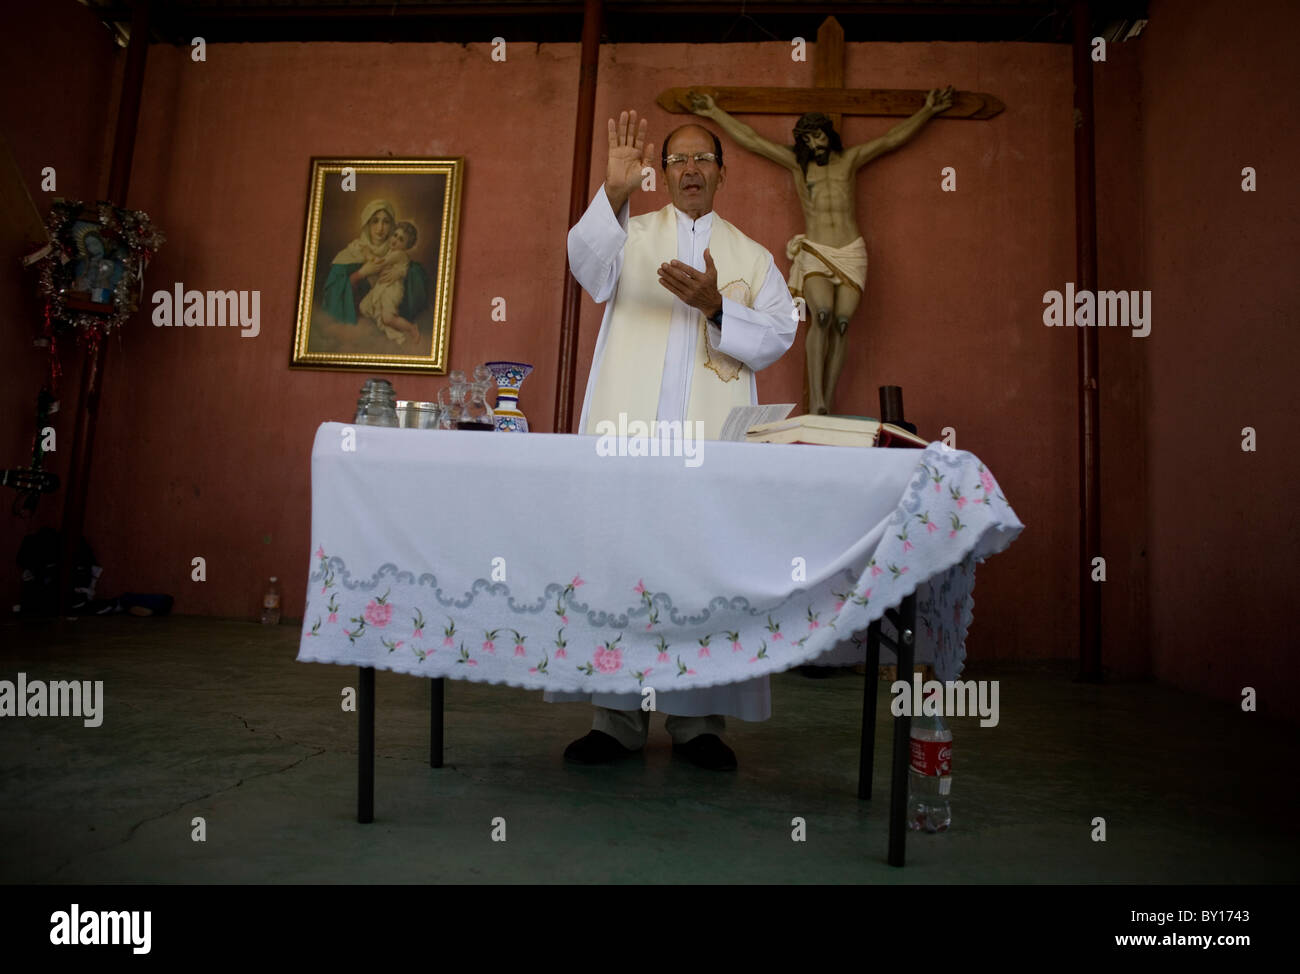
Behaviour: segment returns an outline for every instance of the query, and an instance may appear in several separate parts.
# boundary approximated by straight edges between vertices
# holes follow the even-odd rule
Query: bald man
[[[696,123],[679,127],[666,138],[659,161],[672,203],[657,211],[629,219],[630,199],[642,186],[644,171],[653,163],[653,144],[646,140],[647,121],[630,110],[608,121],[609,150],[605,183],[568,237],[569,264],[575,278],[595,301],[606,304],[585,396],[579,433],[595,433],[600,422],[620,420],[701,423],[705,439],[716,439],[732,406],[757,404],[755,373],[773,363],[792,346],[798,318],[788,290],[769,252],[713,212],[714,197],[727,181],[718,136]],[[726,715],[745,720],[766,720],[771,712],[769,681],[765,677],[724,686],[657,693],[657,709],[665,713],[675,752],[711,771],[736,769],[736,754],[721,740]],[[649,714],[640,709],[640,694],[589,694],[595,708],[592,732],[567,747],[565,760],[586,764],[608,763],[640,751],[648,734]],[[547,694],[547,700],[588,699],[585,695]]]

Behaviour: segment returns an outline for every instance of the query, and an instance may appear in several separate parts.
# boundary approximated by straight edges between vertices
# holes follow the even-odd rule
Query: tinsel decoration
[[[101,200],[92,207],[75,200],[59,200],[52,204],[46,223],[52,249],[38,261],[38,289],[43,313],[38,344],[48,345],[51,360],[51,379],[57,381],[59,371],[57,349],[58,338],[72,333],[93,354],[104,337],[123,324],[127,317],[136,310],[142,291],[143,272],[165,240],[164,234],[154,228],[147,213],[119,208]],[[94,231],[102,240],[106,238],[125,247],[126,254],[117,253],[113,259],[122,264],[122,273],[113,288],[109,301],[92,303],[83,299],[70,303],[79,260],[87,258],[74,231],[77,223],[97,223],[100,227]]]

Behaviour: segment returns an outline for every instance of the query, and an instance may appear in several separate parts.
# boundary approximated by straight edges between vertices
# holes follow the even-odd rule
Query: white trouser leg
[[[725,719],[722,715],[693,716],[687,717],[670,715],[666,717],[665,727],[676,744],[684,744],[703,734],[713,734],[721,738],[725,728]]]
[[[649,713],[641,710],[617,710],[601,707],[593,707],[592,729],[606,734],[618,740],[624,747],[634,750],[638,750],[644,747],[649,725]]]

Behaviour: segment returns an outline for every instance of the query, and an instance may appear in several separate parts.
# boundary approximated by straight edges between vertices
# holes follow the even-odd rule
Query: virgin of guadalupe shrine
[[[1252,884],[1292,880],[1299,864],[1287,821],[1259,813],[1258,782],[1285,808],[1297,786],[1272,770],[1300,720],[1300,677],[1287,614],[1297,537],[1292,386],[1297,134],[1270,121],[1300,11],[1285,2],[1042,2],[301,4],[52,0],[10,11],[3,46],[15,94],[0,109],[3,204],[0,582],[9,601],[0,644],[0,759],[24,792],[0,803],[4,882],[87,884],[575,883]]]

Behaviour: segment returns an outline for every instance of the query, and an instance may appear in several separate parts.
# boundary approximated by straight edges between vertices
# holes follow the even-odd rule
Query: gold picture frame
[[[337,370],[447,373],[448,351],[464,164],[464,158],[343,159],[314,157],[311,161],[310,187],[291,367]]]

